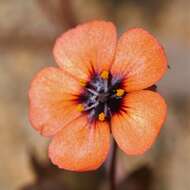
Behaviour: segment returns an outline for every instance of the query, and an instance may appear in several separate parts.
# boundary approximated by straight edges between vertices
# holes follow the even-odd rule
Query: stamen
[[[98,118],[100,121],[104,121],[105,119],[105,115],[102,111],[98,116]]]
[[[100,75],[102,79],[108,79],[109,75],[109,72],[107,71],[103,71]]]
[[[108,113],[108,108],[107,103],[105,103],[104,108],[104,113],[107,117]]]
[[[99,103],[100,102],[95,102],[97,103],[91,105],[91,106],[83,108],[85,109],[83,110],[87,111],[91,109],[96,107]]]
[[[108,107],[108,113],[110,117],[112,117],[112,113],[110,107]]]
[[[99,95],[95,90],[88,88],[86,88],[89,92],[97,96],[98,95]]]
[[[79,82],[81,86],[85,86],[86,85],[86,81],[81,79],[80,80]]]
[[[104,92],[108,92],[108,80],[104,80]]]
[[[120,97],[124,95],[125,91],[122,89],[117,89],[116,92],[116,96]]]
[[[81,112],[84,111],[84,107],[83,104],[78,104],[77,107],[77,111]]]
[[[120,111],[120,106],[122,106],[122,99],[125,94],[125,90],[121,88],[121,79],[117,79],[111,75],[108,70],[103,70],[103,71],[99,73],[95,73],[89,81],[81,80],[79,81],[82,86],[84,86],[84,89],[79,97],[79,102],[77,106],[77,110],[80,112],[88,114],[89,120],[90,121],[98,120],[99,121],[106,121],[106,120],[110,121],[113,114],[114,114],[119,111]]]

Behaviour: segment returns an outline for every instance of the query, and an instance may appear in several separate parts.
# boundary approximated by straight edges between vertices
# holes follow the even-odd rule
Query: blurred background
[[[58,169],[50,163],[47,157],[47,148],[48,140],[40,136],[31,127],[28,120],[28,92],[29,84],[34,75],[43,67],[51,65],[55,65],[52,55],[52,49],[55,39],[62,33],[68,29],[82,22],[93,19],[103,19],[112,21],[116,24],[119,34],[132,27],[142,27],[154,34],[164,46],[168,57],[170,68],[164,78],[158,85],[159,92],[165,97],[169,108],[167,121],[159,136],[158,140],[151,150],[142,156],[127,156],[120,152],[118,156],[117,175],[118,190],[190,190],[190,90],[190,0],[0,0],[0,130],[0,190],[104,190],[108,189],[108,184],[105,166],[94,172],[82,173],[78,174]]]

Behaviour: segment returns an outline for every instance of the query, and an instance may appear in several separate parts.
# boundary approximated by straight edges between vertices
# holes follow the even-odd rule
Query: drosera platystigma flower
[[[36,75],[32,83],[29,91],[30,107],[30,120],[33,126],[40,134],[51,138],[52,140],[49,146],[49,156],[52,162],[62,168],[75,171],[84,171],[97,169],[105,160],[108,154],[110,147],[110,138],[113,137],[118,145],[126,154],[133,155],[141,154],[151,147],[162,126],[166,116],[166,104],[162,97],[157,93],[149,90],[144,90],[156,83],[164,74],[167,69],[167,60],[163,49],[156,39],[146,31],[140,28],[131,29],[123,34],[118,41],[115,27],[111,22],[99,21],[92,21],[80,25],[66,32],[56,41],[53,52],[56,61],[59,67],[49,67],[44,69]]]

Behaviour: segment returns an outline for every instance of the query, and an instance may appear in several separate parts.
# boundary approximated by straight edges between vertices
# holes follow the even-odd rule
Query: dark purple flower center
[[[113,76],[109,73],[103,73],[102,71],[102,74],[93,74],[93,75],[91,79],[84,87],[84,91],[80,94],[79,99],[79,103],[83,105],[84,109],[84,111],[88,114],[90,121],[92,121],[98,119],[102,121],[106,119],[106,120],[110,120],[112,115],[120,111],[122,107],[122,100],[126,93],[122,88],[122,80],[117,78]]]

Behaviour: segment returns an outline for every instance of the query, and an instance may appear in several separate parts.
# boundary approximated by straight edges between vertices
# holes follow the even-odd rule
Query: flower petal
[[[93,21],[80,25],[75,28],[70,30],[62,35],[56,42],[54,49],[54,56],[59,66],[74,76],[83,79],[88,79],[90,73],[94,70],[97,72],[104,70],[108,70],[113,59],[115,51],[116,43],[116,31],[115,27],[111,22],[99,21]]]
[[[58,130],[71,121],[76,118],[80,115],[76,108],[76,103],[74,102],[75,96],[80,93],[80,87],[77,81],[76,82],[73,78],[66,74],[60,69],[51,67],[43,69],[40,73],[39,72],[32,82],[29,92],[30,106],[30,119],[32,126],[44,136],[50,136],[55,134]]]
[[[132,29],[127,32],[123,34],[119,40],[118,45],[116,51],[116,57],[111,69],[112,73],[126,78],[124,86],[125,86],[126,91],[130,91],[139,90],[147,88],[152,85],[160,79],[164,74],[167,68],[167,60],[163,49],[156,39],[150,34],[146,31],[137,27],[136,29]]]
[[[57,165],[61,168],[74,171],[83,171],[94,170],[98,168],[103,162],[106,158],[109,150],[110,140],[110,136],[109,127],[106,122],[97,122],[93,124],[90,124],[86,116],[82,116],[71,123],[67,126],[62,129],[56,136],[54,136],[52,141],[49,147],[49,156],[52,162]]]
[[[112,132],[115,139],[120,148],[127,154],[135,155],[144,153],[152,145],[162,126],[164,121],[165,121],[167,109],[166,104],[163,98],[157,93],[151,91],[145,90],[130,93],[125,97],[123,107],[123,111],[119,114],[113,116],[112,121]]]

